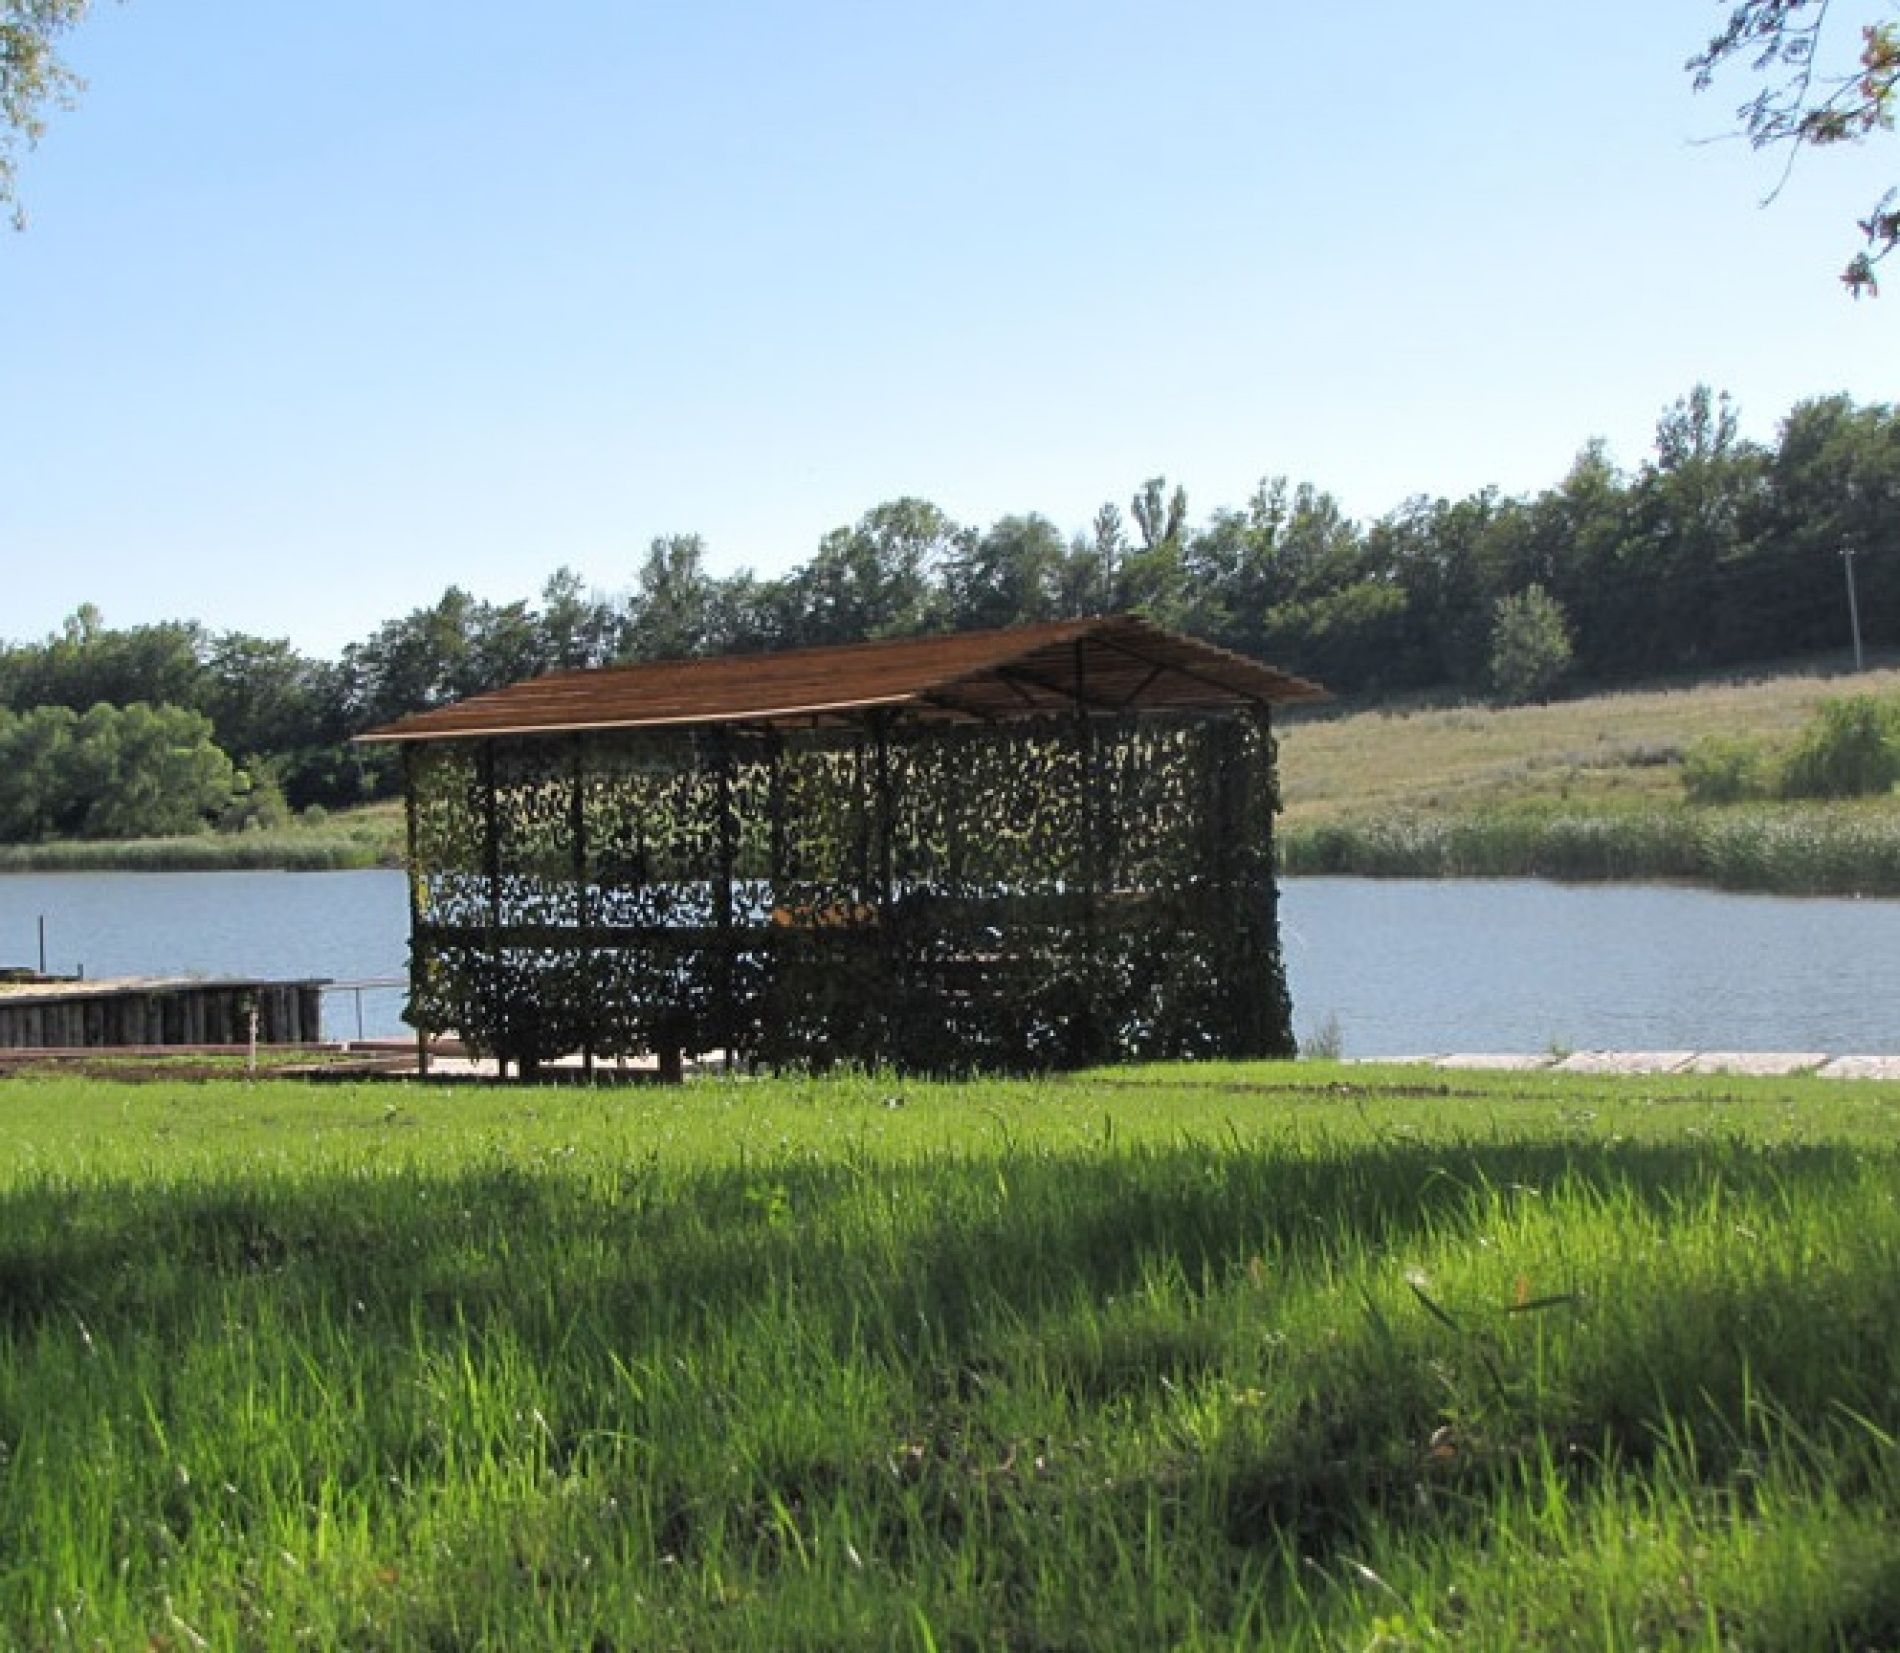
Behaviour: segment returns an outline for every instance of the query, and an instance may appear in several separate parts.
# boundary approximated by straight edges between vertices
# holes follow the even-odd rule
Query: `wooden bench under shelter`
[[[405,767],[411,906],[410,1018],[421,1038],[451,1032],[525,1073],[556,1057],[719,1051],[747,1065],[820,1067],[842,1061],[928,1071],[1037,1070],[1119,1060],[1290,1055],[1294,1041],[1278,936],[1272,831],[1278,795],[1272,708],[1324,697],[1317,685],[1132,616],[1106,616],[977,633],[555,673],[404,718],[358,738],[401,745]]]

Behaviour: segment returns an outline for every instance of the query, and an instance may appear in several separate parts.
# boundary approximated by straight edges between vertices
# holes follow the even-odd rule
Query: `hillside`
[[[1404,811],[1461,812],[1509,807],[1623,807],[1680,800],[1680,758],[1691,744],[1708,736],[1749,736],[1778,756],[1787,750],[1823,700],[1848,695],[1900,696],[1900,664],[1890,663],[1857,675],[1842,673],[1832,658],[1823,664],[1796,661],[1760,674],[1704,679],[1517,708],[1427,703],[1356,710],[1350,702],[1313,714],[1289,716],[1283,724],[1281,749],[1286,825],[1293,829]]]
[[[1429,877],[1469,876],[1681,881],[1774,893],[1900,896],[1900,795],[1844,801],[1759,801],[1705,808],[1685,802],[1682,759],[1698,741],[1714,736],[1753,741],[1773,764],[1787,755],[1824,701],[1850,696],[1900,697],[1900,667],[1883,660],[1876,669],[1850,676],[1812,662],[1770,676],[1703,680],[1524,708],[1431,705],[1355,710],[1349,706],[1286,723],[1282,746],[1286,807],[1280,841],[1283,866],[1291,873]]]

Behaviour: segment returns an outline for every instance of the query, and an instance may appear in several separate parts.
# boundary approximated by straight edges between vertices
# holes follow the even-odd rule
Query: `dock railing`
[[[360,1043],[366,1038],[363,1002],[363,993],[377,991],[406,991],[409,985],[407,977],[395,976],[331,981],[324,983],[319,991],[326,997],[348,993],[352,998],[354,1011],[355,1040]]]

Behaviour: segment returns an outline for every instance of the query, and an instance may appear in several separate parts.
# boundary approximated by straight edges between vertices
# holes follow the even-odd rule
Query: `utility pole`
[[[1847,590],[1850,612],[1856,674],[1864,671],[1864,663],[1854,570],[1854,549],[1850,546],[1842,550],[1846,571]]]

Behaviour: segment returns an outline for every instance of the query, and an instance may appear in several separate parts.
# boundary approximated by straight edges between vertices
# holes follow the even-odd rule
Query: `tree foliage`
[[[1489,675],[1494,690],[1508,705],[1547,700],[1571,667],[1574,655],[1569,629],[1561,605],[1539,584],[1533,583],[1521,592],[1499,598],[1495,610]]]
[[[209,720],[215,745],[246,775],[275,777],[291,808],[344,806],[394,789],[397,774],[385,748],[348,747],[350,732],[550,670],[695,654],[734,653],[1011,624],[1130,609],[1361,696],[1424,690],[1543,695],[1556,679],[1518,666],[1556,659],[1554,611],[1572,650],[1567,678],[1600,685],[1842,647],[1849,637],[1840,551],[1855,551],[1863,633],[1869,647],[1900,647],[1900,411],[1832,395],[1798,404],[1768,443],[1749,441],[1727,397],[1698,386],[1662,411],[1651,456],[1629,471],[1589,442],[1553,487],[1513,498],[1488,488],[1461,498],[1414,497],[1376,521],[1359,522],[1325,489],[1269,476],[1244,500],[1195,519],[1185,489],[1154,477],[1068,537],[1045,515],[1009,515],[980,530],[917,498],[886,502],[824,536],[808,561],[773,576],[717,571],[698,535],[662,535],[630,562],[621,592],[593,592],[568,568],[548,578],[537,598],[491,603],[455,586],[323,661],[282,640],[210,631],[188,620],[116,629],[86,605],[46,639],[0,647],[0,708],[62,707],[76,719],[98,704],[176,706]],[[223,817],[266,819],[276,806],[254,790]],[[1497,678],[1500,602],[1511,621],[1504,678]]]
[[[57,55],[60,38],[83,18],[91,0],[0,0],[0,206],[12,209],[17,224],[20,220],[16,191],[18,158],[23,149],[30,149],[44,133],[47,110],[68,104],[80,88],[80,82]]]
[[[1866,695],[1826,700],[1782,770],[1781,791],[1789,797],[1855,797],[1886,794],[1900,781],[1900,704]]]
[[[1742,131],[1757,148],[1785,148],[1790,166],[1801,151],[1857,142],[1893,128],[1900,92],[1900,16],[1890,15],[1861,22],[1857,53],[1841,51],[1837,0],[1724,0],[1732,5],[1725,25],[1688,64],[1698,91],[1709,88],[1722,68],[1740,61],[1764,83],[1736,112]],[[1900,244],[1900,191],[1888,190],[1859,223],[1863,243],[1843,272],[1842,279],[1855,295],[1877,293],[1876,266]],[[1878,8],[1894,14],[1892,0]]]
[[[215,744],[210,720],[190,710],[140,702],[121,708],[100,702],[81,715],[64,706],[45,706],[18,714],[0,708],[0,840],[29,841],[52,837],[127,838],[183,834],[203,830],[231,808],[236,792],[236,773],[230,760]]]

